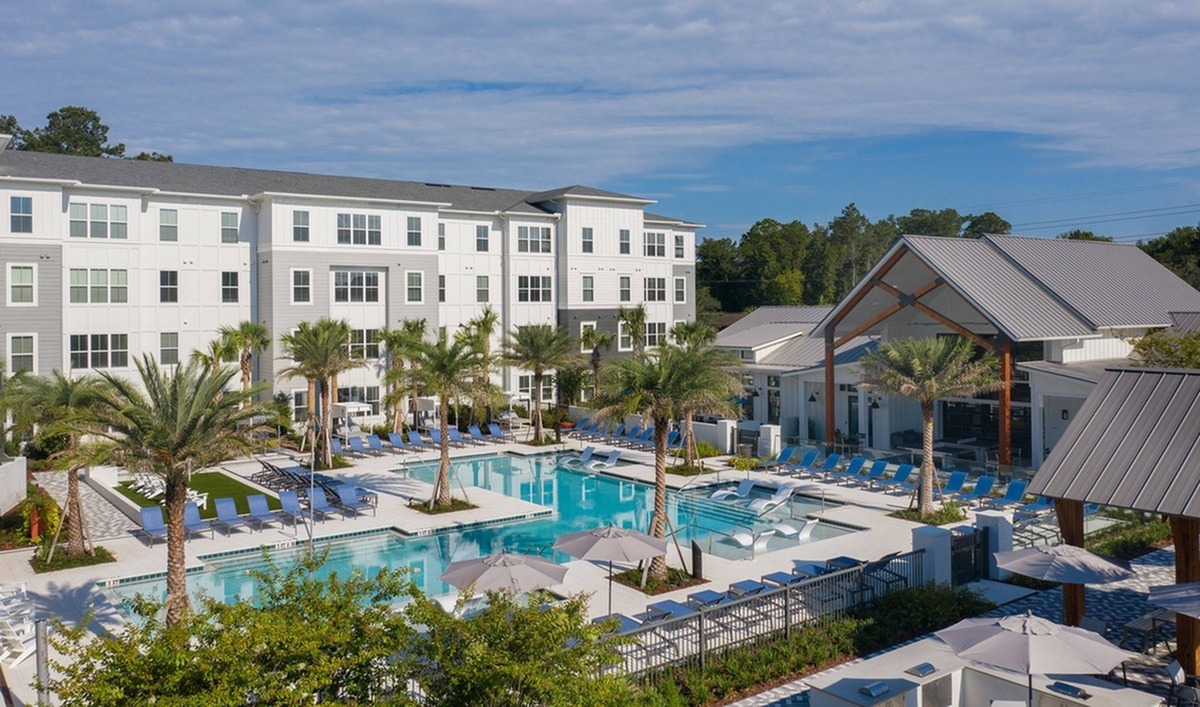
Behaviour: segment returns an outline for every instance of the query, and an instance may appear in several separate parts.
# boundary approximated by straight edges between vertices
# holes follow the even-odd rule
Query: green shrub
[[[752,457],[746,457],[734,456],[729,458],[728,465],[736,470],[743,471],[753,470],[758,467],[762,460]]]
[[[1088,550],[1103,555],[1125,560],[1131,559],[1147,553],[1170,542],[1172,538],[1169,522],[1155,519],[1120,524],[1106,528],[1086,538],[1085,544]]]
[[[928,514],[922,514],[916,509],[904,509],[893,512],[890,516],[915,522],[938,526],[967,519],[965,514],[953,500],[947,500],[940,509]]]

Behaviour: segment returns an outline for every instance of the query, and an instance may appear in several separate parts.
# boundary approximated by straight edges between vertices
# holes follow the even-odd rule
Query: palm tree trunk
[[[439,465],[435,488],[435,506],[450,505],[453,500],[451,492],[449,475],[450,471],[449,440],[448,432],[449,426],[448,418],[449,412],[448,400],[444,394],[439,394],[439,400],[440,456]]]
[[[243,349],[241,356],[241,373],[242,391],[248,390],[251,384],[252,372],[252,355],[250,349]]]
[[[655,465],[654,514],[649,533],[655,538],[665,538],[666,504],[666,451],[669,420],[665,419],[655,419],[654,445]],[[665,579],[667,575],[667,568],[665,556],[659,556],[652,559],[648,575],[656,579]]]
[[[67,531],[67,557],[82,557],[85,553],[85,548],[83,534],[81,505],[78,476],[79,470],[73,467],[68,469],[67,515],[66,519]]]
[[[696,448],[694,434],[692,412],[687,412],[683,417],[683,444],[685,451],[685,457],[684,462],[686,466],[691,466],[695,464],[696,458]]]
[[[541,400],[542,380],[543,374],[540,372],[535,372],[533,377],[532,406],[533,407],[532,414],[534,425],[534,442],[540,442],[543,438],[543,430],[541,410]]]
[[[307,382],[308,394],[306,406],[309,418],[307,428],[305,434],[310,445],[309,450],[314,449],[317,445],[317,440],[315,434],[316,427],[313,423],[318,421],[316,406],[316,393],[317,389],[315,380],[309,379]]]
[[[322,431],[322,438],[323,448],[322,457],[327,469],[332,467],[332,439],[331,418],[330,418],[332,402],[330,398],[330,385],[329,381],[321,381],[322,390],[321,401],[321,418],[320,423]]]
[[[416,430],[419,426],[418,399],[419,395],[417,375],[418,365],[414,360],[410,365],[410,369],[411,379],[410,404],[413,423],[412,428]]]
[[[933,448],[934,401],[921,401],[921,407],[923,422],[923,457],[920,474],[920,480],[918,511],[921,515],[934,513],[933,496],[933,481],[934,477]]]
[[[592,352],[591,359],[591,363],[593,370],[593,399],[598,399],[600,396],[600,388],[601,370],[602,362],[600,354],[599,347],[595,347]]]
[[[398,378],[396,383],[393,386],[393,393],[395,396],[395,400],[393,416],[393,431],[396,433],[401,433],[403,429],[403,396],[398,393],[402,385],[402,381]]]
[[[186,560],[184,544],[185,534],[183,524],[183,519],[187,496],[185,483],[168,478],[166,485],[166,515],[168,555],[167,564],[167,586],[166,619],[168,625],[175,625],[185,620],[189,609],[189,600],[186,584]]]

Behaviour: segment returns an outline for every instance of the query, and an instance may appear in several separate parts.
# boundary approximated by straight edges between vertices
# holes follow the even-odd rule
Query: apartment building
[[[257,358],[256,378],[291,396],[299,412],[306,406],[304,381],[280,379],[279,337],[303,322],[326,316],[348,320],[354,332],[350,345],[367,356],[368,365],[339,378],[339,399],[378,405],[383,387],[379,330],[416,317],[451,333],[491,305],[502,321],[495,344],[512,328],[532,324],[561,324],[577,336],[589,326],[618,333],[618,307],[647,305],[647,340],[659,341],[674,322],[695,318],[695,223],[644,212],[651,200],[579,186],[543,192],[19,152],[0,148],[0,288],[0,345],[7,370],[132,372],[135,358],[148,352],[167,364],[179,361],[217,336],[220,327],[248,319],[265,323],[275,343]],[[500,370],[495,381],[510,393],[528,392],[529,377],[516,370]],[[631,349],[628,333],[620,332],[620,350]]]

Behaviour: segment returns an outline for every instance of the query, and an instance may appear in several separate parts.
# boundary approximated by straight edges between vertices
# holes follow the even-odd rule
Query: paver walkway
[[[116,538],[126,538],[137,526],[121,511],[110,502],[89,486],[81,478],[79,484],[81,501],[88,529],[94,542]],[[43,472],[35,474],[36,482],[53,496],[61,507],[65,507],[68,487],[68,478],[65,472]]]

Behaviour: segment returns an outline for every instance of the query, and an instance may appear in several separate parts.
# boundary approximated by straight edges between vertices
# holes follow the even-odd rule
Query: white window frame
[[[241,286],[242,282],[239,271],[220,271],[220,304],[239,304],[241,300]],[[231,286],[226,284],[226,275],[233,275],[234,284]],[[226,299],[226,290],[233,289],[234,299]]]
[[[309,392],[307,388],[291,389],[289,396],[289,401],[292,414],[292,421],[293,425],[307,423],[309,414],[307,397]],[[304,396],[304,401],[302,405],[297,405],[297,396]],[[298,409],[303,411],[303,420],[297,413]]]
[[[33,233],[34,222],[33,209],[33,199],[31,196],[17,195],[10,195],[9,203],[10,209],[10,232],[14,234],[23,233]],[[21,210],[17,210],[18,205],[23,207],[28,204],[28,211]],[[27,220],[28,227],[24,227]]]
[[[646,348],[660,347],[668,341],[668,330],[665,322],[645,322],[643,341]]]
[[[409,247],[421,247],[423,238],[423,225],[421,216],[408,216],[406,222],[406,242]]]
[[[595,275],[581,275],[581,301],[587,303],[591,303],[595,301]]]
[[[553,281],[551,276],[535,275],[520,275],[517,279],[517,288],[518,302],[526,304],[541,303],[553,303]],[[536,291],[539,295],[538,299],[533,299],[532,294]],[[526,299],[520,299],[523,293]]]
[[[220,243],[225,244],[234,244],[238,243],[240,230],[240,218],[238,212],[220,212]],[[227,223],[230,219],[227,217],[232,217],[232,226]],[[232,235],[232,240],[227,239]]]
[[[631,246],[632,241],[630,229],[619,229],[619,254],[629,255],[632,251]]]
[[[590,227],[583,227],[581,233],[581,253],[591,254],[594,253],[594,229]]]
[[[416,304],[420,305],[425,303],[424,296],[425,291],[424,284],[424,271],[418,270],[404,270],[405,304]],[[420,279],[419,287],[421,296],[419,300],[412,300],[411,293],[412,286],[410,282],[410,275],[418,275]]]
[[[292,222],[293,233],[292,242],[311,242],[310,217],[310,212],[307,210],[296,209],[292,211],[293,218]],[[303,238],[298,237],[302,232]]]
[[[633,339],[627,332],[627,324],[623,321],[618,321],[617,342],[617,348],[619,352],[627,352],[633,350]]]
[[[158,353],[159,362],[164,365],[178,365],[180,361],[179,353],[180,349],[180,334],[177,330],[176,332],[159,332],[159,355]],[[175,335],[175,345],[173,349],[175,352],[175,362],[167,362],[164,353],[172,347],[166,347],[163,337],[168,335]]]
[[[644,234],[644,253],[645,257],[666,257],[666,232],[660,232],[646,231]]]
[[[168,304],[178,304],[180,300],[180,279],[178,270],[159,270],[159,283],[158,287],[159,291],[159,295],[158,302]],[[174,285],[163,284],[163,273],[174,273]],[[172,300],[163,300],[163,294],[166,289],[172,289],[176,297]]]
[[[159,225],[159,242],[179,242],[179,230],[178,209],[170,209],[160,208],[158,221]],[[165,238],[164,234],[168,232],[172,234],[172,238]],[[170,214],[170,219],[166,218]],[[170,229],[166,232],[164,229]]]
[[[444,221],[437,224],[438,251],[446,251],[446,229]]]
[[[549,254],[553,252],[552,242],[553,238],[550,227],[546,226],[518,226],[518,253]]]
[[[687,277],[675,277],[674,280],[673,301],[676,303],[687,303],[686,291]]]
[[[438,303],[446,303],[446,275],[442,274],[438,274]]]
[[[307,268],[292,268],[289,272],[289,279],[290,301],[292,305],[309,306],[313,305],[313,294],[314,290],[313,283],[313,269]],[[307,273],[308,277],[308,284],[306,285],[308,292],[308,297],[307,301],[296,299],[296,289],[298,286],[296,282],[296,273]]]
[[[490,226],[481,224],[476,226],[475,232],[476,246],[475,248],[476,252],[489,252],[490,246]],[[480,247],[481,243],[483,247]]]
[[[619,302],[632,302],[632,276],[619,276]]]
[[[110,269],[100,268],[69,268],[67,275],[67,304],[75,305],[80,304],[127,304],[129,300],[129,275],[127,269],[119,268]],[[77,288],[82,288],[84,297],[81,301],[75,301],[73,290]],[[76,272],[84,275],[82,283],[75,283],[73,279]],[[117,274],[122,274],[124,278],[124,284],[119,284],[115,282]],[[120,300],[115,297],[119,290],[123,296]],[[99,281],[98,274],[103,274],[103,282]],[[95,289],[99,289],[102,294],[98,295]]]
[[[684,234],[674,234],[673,236],[674,258],[681,259],[686,258],[686,246]]]
[[[331,270],[330,287],[330,301],[335,304],[343,304],[376,303],[380,302],[381,291],[381,271],[336,268]],[[346,291],[346,300],[337,300],[337,291],[340,287],[344,287]],[[339,274],[346,274],[346,285],[340,286],[337,282]],[[357,289],[362,289],[362,298],[358,300],[353,300],[353,292]],[[352,285],[355,274],[361,275],[362,284],[358,286]],[[372,274],[376,282],[372,285],[367,282]],[[367,298],[370,293],[374,293],[374,299]]]
[[[7,264],[6,275],[6,291],[5,296],[8,306],[13,307],[34,307],[38,306],[38,270],[37,263],[31,263],[15,262]],[[31,302],[14,302],[12,297],[14,284],[13,279],[13,271],[17,268],[27,268],[31,269],[32,281],[30,285],[32,292]]]
[[[666,302],[666,278],[662,277],[645,277],[643,290],[645,302]],[[661,287],[659,286],[661,281]]]
[[[350,339],[347,345],[349,354],[353,356],[357,353],[367,360],[374,360],[380,358],[382,341],[377,328],[366,328],[362,329],[351,329]]]
[[[487,303],[490,301],[490,277],[487,275],[476,275],[476,304]],[[481,300],[480,298],[480,293],[482,292],[484,296]]]
[[[583,342],[585,331],[589,330],[597,330],[597,321],[581,321],[579,325],[580,353],[591,354],[591,348],[587,347]]]
[[[35,375],[39,375],[38,364],[39,338],[37,332],[14,332],[7,334],[5,356],[6,369],[9,375],[15,374],[16,369],[13,363],[13,339],[18,338],[31,338],[33,346],[32,357],[32,364],[29,370],[30,374]]]

